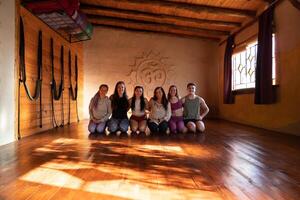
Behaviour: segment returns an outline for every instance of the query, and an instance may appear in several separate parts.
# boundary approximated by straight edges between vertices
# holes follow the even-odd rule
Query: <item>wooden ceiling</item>
[[[80,8],[88,17],[90,22],[96,26],[102,26],[140,31],[154,32],[172,34],[191,37],[205,38],[218,41],[226,37],[232,32],[237,30],[250,21],[254,19],[259,12],[267,7],[272,0],[80,0],[81,4]]]

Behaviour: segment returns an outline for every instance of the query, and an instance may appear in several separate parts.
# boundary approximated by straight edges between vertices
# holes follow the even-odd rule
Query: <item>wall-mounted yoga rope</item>
[[[27,84],[26,79],[25,51],[25,36],[24,25],[22,17],[20,17],[20,32],[19,55],[20,62],[19,67],[19,71],[18,104],[18,138],[21,139],[20,130],[20,90],[21,84],[23,84],[26,92],[27,97],[32,101],[37,101],[35,100],[40,99],[39,105],[40,109],[40,128],[42,128],[43,119],[42,110],[42,56],[42,31],[39,31],[38,36],[38,42],[37,65],[37,72],[38,76],[36,82],[34,95],[32,95]],[[64,126],[64,101],[63,97],[64,85],[64,48],[62,45],[61,48],[60,62],[61,66],[61,80],[59,86],[57,86],[55,78],[54,67],[54,57],[53,40],[51,37],[50,58],[51,58],[52,76],[50,86],[51,84],[51,88],[52,104],[51,102],[52,110],[52,120],[54,127],[59,127],[55,118],[54,106],[54,102],[61,99],[62,115],[62,122],[60,126]],[[78,64],[77,55],[75,55],[75,86],[73,86],[72,81],[71,53],[69,49],[69,79],[70,83],[69,92],[69,109],[68,124],[70,124],[71,106],[71,100],[76,102],[76,110],[77,120],[79,123],[77,96],[78,98]]]
[[[51,88],[51,98],[52,116],[52,120],[53,126],[57,128],[57,127],[61,126],[61,128],[64,124],[64,101],[63,97],[64,85],[64,48],[65,47],[61,46],[60,59],[60,63],[61,69],[60,67],[61,74],[61,78],[59,87],[57,92],[57,87],[55,79],[54,66],[54,55],[53,40],[51,37],[50,44],[50,54],[52,73],[51,84],[50,82]],[[58,125],[56,120],[55,115],[54,101],[57,101],[61,99],[62,97],[61,105],[62,121],[60,125]]]
[[[71,60],[71,51],[69,50],[68,62],[69,68],[69,81],[70,85],[69,90],[69,109],[68,124],[70,124],[71,106],[71,98],[74,101],[76,101],[76,110],[77,120],[79,123],[78,108],[78,104],[77,100],[78,94],[78,64],[77,55],[75,55],[75,88],[73,89],[72,81],[72,77]]]
[[[33,101],[37,100],[40,96],[40,104],[39,102],[40,110],[40,128],[42,128],[42,97],[41,99],[42,93],[42,33],[43,32],[39,31],[38,36],[38,45],[37,66],[37,72],[38,76],[36,82],[35,92],[33,96],[31,94],[26,81],[26,75],[25,54],[25,37],[24,26],[22,17],[20,17],[20,33],[19,54],[19,63],[20,61],[19,68],[19,78],[18,99],[18,138],[20,139],[21,135],[20,134],[20,88],[21,84],[23,84],[28,98],[32,101]]]

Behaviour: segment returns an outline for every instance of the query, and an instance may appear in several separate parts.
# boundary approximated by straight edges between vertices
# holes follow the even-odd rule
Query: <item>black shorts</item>
[[[202,121],[199,119],[184,119],[184,124],[187,125],[189,121],[190,122],[196,123],[198,121]]]

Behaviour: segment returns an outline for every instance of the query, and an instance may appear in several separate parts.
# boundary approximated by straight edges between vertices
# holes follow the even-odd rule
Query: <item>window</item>
[[[232,90],[238,90],[242,89],[255,88],[255,71],[256,67],[257,51],[257,41],[248,44],[245,49],[237,53],[233,54],[232,59]],[[273,85],[275,85],[276,75],[275,49],[275,35],[273,34],[272,40],[273,44],[272,53],[272,73]]]

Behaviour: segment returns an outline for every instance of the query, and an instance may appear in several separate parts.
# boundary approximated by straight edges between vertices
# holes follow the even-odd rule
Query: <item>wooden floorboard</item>
[[[188,199],[236,199],[263,200],[267,199],[290,200],[298,200],[300,196],[300,137],[254,128],[220,120],[210,120],[206,122],[207,129],[204,134],[183,134],[164,136],[142,137],[126,137],[95,135],[88,134],[86,121],[41,133],[4,146],[0,146],[0,199],[24,199],[28,200],[43,199],[53,200],[58,199]]]

